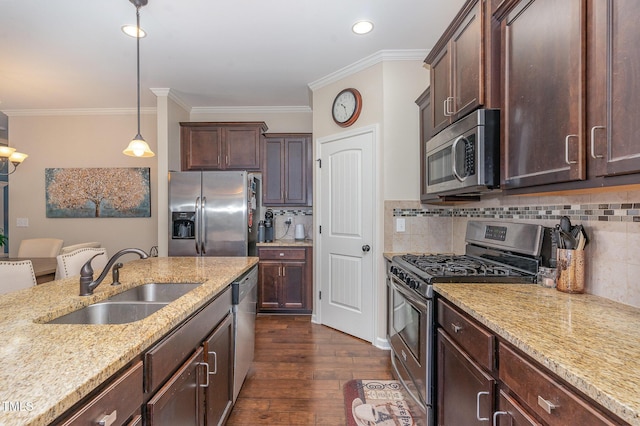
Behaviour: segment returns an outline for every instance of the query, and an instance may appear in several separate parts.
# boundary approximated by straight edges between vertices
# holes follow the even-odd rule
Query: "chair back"
[[[18,251],[18,257],[23,258],[34,258],[39,257],[43,258],[50,257],[55,257],[59,254],[63,244],[63,240],[54,238],[36,238],[34,239],[26,239],[21,241]]]
[[[102,243],[98,242],[86,242],[84,243],[80,243],[62,247],[61,250],[59,254],[67,254],[73,251],[83,248],[100,248]]]
[[[57,262],[56,279],[61,279],[73,276],[80,275],[81,268],[89,259],[97,254],[99,255],[92,260],[92,268],[97,272],[101,271],[107,263],[108,259],[106,248],[82,248],[69,253],[56,256]]]
[[[32,263],[30,260],[23,260],[21,261],[0,261],[0,294],[3,294],[31,287],[36,285],[36,279]]]

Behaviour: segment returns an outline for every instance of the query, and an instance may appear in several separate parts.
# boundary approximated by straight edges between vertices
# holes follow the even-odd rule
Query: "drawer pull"
[[[551,414],[553,409],[555,409],[559,407],[559,405],[554,404],[550,401],[546,400],[540,396],[538,396],[538,405],[542,408],[549,414]]]
[[[451,325],[455,334],[459,333],[462,329],[462,327],[457,325],[453,323]]]
[[[491,393],[484,391],[482,391],[477,393],[476,400],[476,417],[478,421],[487,421],[491,420],[489,417],[485,418],[484,417],[480,417],[480,397],[483,395],[488,395]]]
[[[113,412],[109,414],[104,416],[99,420],[98,419],[97,425],[102,426],[111,426],[116,421],[117,417],[117,410],[114,410]]]
[[[506,411],[495,411],[493,415],[493,421],[492,425],[495,426],[497,426],[497,417],[501,415],[506,415],[510,414]]]

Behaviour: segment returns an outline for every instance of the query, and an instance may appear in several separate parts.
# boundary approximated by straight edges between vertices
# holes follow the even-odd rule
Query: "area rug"
[[[403,388],[400,382],[393,380],[367,380],[355,379],[345,383],[343,391],[345,407],[346,426],[369,426],[373,425],[392,426],[418,426],[424,424],[423,419],[419,416],[414,415],[408,402],[405,397]]]

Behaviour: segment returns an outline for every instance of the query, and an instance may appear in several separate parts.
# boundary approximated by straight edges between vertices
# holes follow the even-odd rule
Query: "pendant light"
[[[128,0],[136,7],[137,31],[135,35],[137,44],[137,119],[138,129],[136,135],[123,152],[126,155],[138,157],[153,157],[155,154],[150,150],[149,146],[141,135],[140,130],[140,49],[139,47],[141,35],[140,26],[140,16],[139,12],[141,7],[147,4],[149,0]]]

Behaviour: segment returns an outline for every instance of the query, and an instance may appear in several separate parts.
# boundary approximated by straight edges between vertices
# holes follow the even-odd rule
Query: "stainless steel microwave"
[[[479,194],[499,187],[500,179],[500,127],[499,110],[481,109],[473,112],[447,127],[427,142],[426,147],[426,173],[427,193],[441,195]]]

